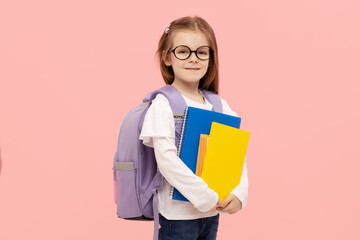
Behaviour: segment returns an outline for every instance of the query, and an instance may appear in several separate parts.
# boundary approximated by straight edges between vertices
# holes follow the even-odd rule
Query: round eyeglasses
[[[184,60],[190,57],[191,53],[194,52],[198,59],[199,58],[201,60],[207,60],[210,58],[210,54],[212,50],[210,47],[211,46],[201,46],[195,50],[191,50],[188,46],[184,45],[179,45],[172,50],[168,50],[172,52],[177,59]]]

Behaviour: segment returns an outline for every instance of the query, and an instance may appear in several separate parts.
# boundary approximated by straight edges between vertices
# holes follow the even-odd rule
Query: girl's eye
[[[202,51],[198,53],[201,55],[207,55],[205,56],[209,55],[209,53],[205,51]]]

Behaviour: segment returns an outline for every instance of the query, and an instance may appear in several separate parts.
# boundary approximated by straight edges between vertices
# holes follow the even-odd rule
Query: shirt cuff
[[[245,207],[247,203],[247,197],[244,192],[239,191],[236,187],[231,193],[235,195],[241,202],[242,203],[242,207],[241,209]]]
[[[204,204],[205,202],[200,206],[195,205],[193,206],[199,210],[199,211],[203,212],[207,212],[209,211],[217,204],[219,197],[217,193],[211,189],[208,189],[209,193],[213,195],[213,201],[206,201],[206,204]]]

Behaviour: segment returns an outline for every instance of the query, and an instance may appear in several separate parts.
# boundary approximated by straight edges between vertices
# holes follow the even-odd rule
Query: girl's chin
[[[189,76],[186,78],[182,78],[185,80],[183,81],[192,82],[196,82],[200,81],[201,77],[199,76]]]

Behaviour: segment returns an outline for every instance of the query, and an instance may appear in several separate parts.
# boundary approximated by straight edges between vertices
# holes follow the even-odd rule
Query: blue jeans
[[[219,222],[219,213],[216,216],[191,220],[169,220],[164,217],[159,213],[159,220],[161,228],[159,230],[159,240],[215,240],[216,238]]]

